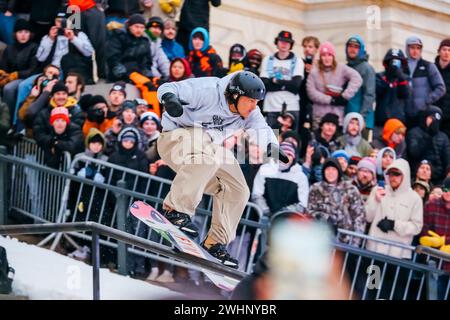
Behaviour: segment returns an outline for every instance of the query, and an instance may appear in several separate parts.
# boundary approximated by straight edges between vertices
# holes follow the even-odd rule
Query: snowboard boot
[[[237,260],[230,256],[231,255],[227,252],[226,245],[221,244],[217,243],[209,247],[209,248],[205,246],[205,241],[203,241],[201,245],[206,251],[214,257],[221,261],[221,263],[225,265],[226,266],[233,268],[238,269],[239,265],[238,264],[238,260]]]
[[[174,225],[189,236],[195,239],[198,235],[198,229],[196,225],[192,222],[191,217],[187,214],[179,212],[175,210],[168,212],[168,210],[164,211],[164,216]]]

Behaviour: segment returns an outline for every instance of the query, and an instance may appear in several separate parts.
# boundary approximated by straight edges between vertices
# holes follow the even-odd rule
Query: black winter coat
[[[83,151],[84,147],[82,130],[77,126],[69,124],[62,135],[57,135],[52,126],[38,128],[34,129],[35,135],[35,139],[39,147],[41,147],[44,151],[44,160],[46,165],[58,169],[63,159],[63,154],[65,151],[69,152],[72,156]]]
[[[36,57],[36,53],[38,46],[37,44],[31,41],[26,42],[28,43],[23,44],[15,43],[12,45],[7,47],[4,52],[2,58],[0,62],[0,69],[1,69],[9,73],[19,71],[19,79],[23,79],[27,78],[32,75],[39,72],[39,63]]]
[[[107,45],[107,63],[110,70],[112,80],[115,81],[120,80],[129,81],[129,74],[136,71],[148,77],[152,77],[151,72],[152,62],[150,44],[148,38],[144,36],[137,38],[127,31],[119,30],[115,29],[112,33],[111,37]],[[119,75],[117,70],[122,69]]]
[[[436,102],[436,105],[441,108],[443,115],[443,120],[441,121],[450,121],[450,63],[446,68],[442,69],[440,66],[439,61],[439,57],[437,57],[435,63],[439,71],[443,78],[446,88],[447,89],[445,94],[441,99]]]
[[[128,17],[131,15],[142,12],[142,10],[140,6],[139,0],[109,0],[108,3],[108,8],[105,13],[107,14],[105,15],[113,15],[123,17]],[[155,1],[154,5],[159,5],[157,1]]]
[[[65,0],[40,0],[38,1],[32,1],[30,17],[30,21],[40,22],[53,23],[56,16],[58,12],[58,10],[64,6]]]
[[[197,27],[202,27],[209,30],[209,22],[210,10],[209,5],[210,1],[215,8],[221,5],[221,0],[185,0],[181,11],[180,18],[180,27],[186,29],[191,30]]]
[[[407,144],[408,158],[411,168],[411,172],[415,173],[422,160],[428,160],[432,166],[432,180],[433,184],[439,184],[445,177],[446,168],[450,163],[450,141],[446,134],[440,131],[435,134],[431,134],[423,125],[414,128],[408,131],[406,139]]]

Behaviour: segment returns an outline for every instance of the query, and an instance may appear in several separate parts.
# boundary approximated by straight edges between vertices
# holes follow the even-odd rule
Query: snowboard
[[[169,221],[160,213],[150,205],[142,201],[136,201],[131,205],[130,210],[131,214],[135,217],[160,234],[165,239],[173,244],[177,250],[217,263],[221,263],[220,261],[212,256],[198,244],[190,238],[183,232]],[[240,281],[238,280],[209,271],[205,270],[201,271],[218,287],[226,291],[232,291]]]

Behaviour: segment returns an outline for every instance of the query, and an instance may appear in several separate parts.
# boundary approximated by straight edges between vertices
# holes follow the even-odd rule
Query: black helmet
[[[253,73],[248,71],[243,71],[236,74],[230,81],[226,89],[226,94],[232,102],[236,105],[238,100],[240,96],[244,96],[259,100],[264,99],[266,91],[265,86],[261,79]]]

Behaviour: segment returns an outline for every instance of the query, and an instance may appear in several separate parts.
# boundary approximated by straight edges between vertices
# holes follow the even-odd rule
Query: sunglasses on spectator
[[[393,176],[398,177],[403,175],[401,172],[397,171],[390,171],[386,174],[389,176]]]

